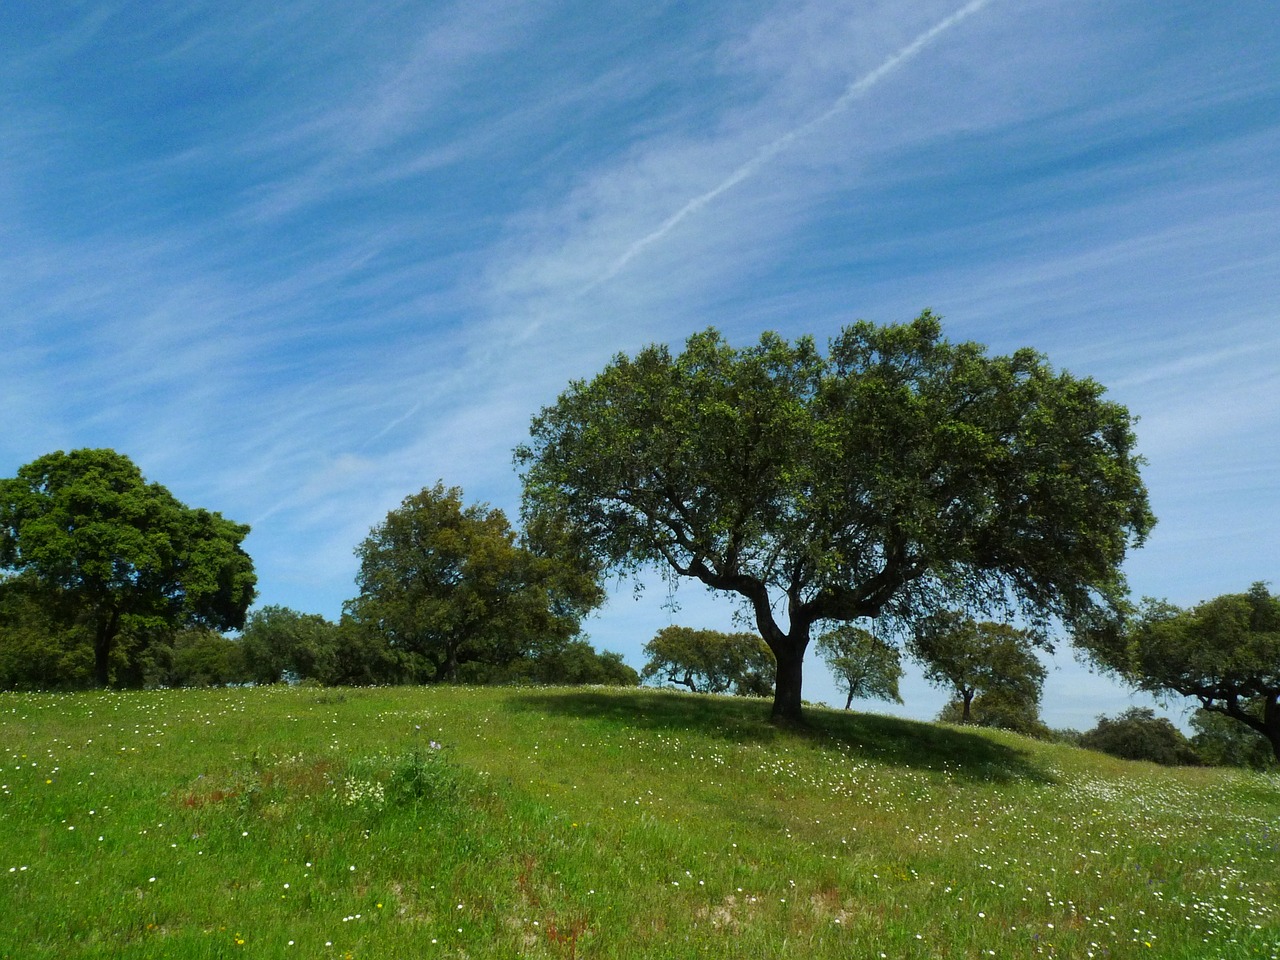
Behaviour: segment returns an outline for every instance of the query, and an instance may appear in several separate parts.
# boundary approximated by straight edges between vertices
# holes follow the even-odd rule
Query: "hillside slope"
[[[817,957],[1048,957],[1280,958],[1280,779],[1235,771],[1158,768],[1004,734],[815,709],[805,731],[769,726],[765,702],[651,691],[424,688],[334,690],[263,688],[0,697],[0,957]]]

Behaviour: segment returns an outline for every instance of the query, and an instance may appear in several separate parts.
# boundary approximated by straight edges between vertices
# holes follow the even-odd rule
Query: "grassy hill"
[[[952,958],[1280,958],[1280,779],[1235,771],[1158,768],[1007,735],[814,708],[807,731],[769,726],[764,702],[644,691],[423,688],[335,690],[265,688],[0,697],[0,957],[539,958],[677,957]]]

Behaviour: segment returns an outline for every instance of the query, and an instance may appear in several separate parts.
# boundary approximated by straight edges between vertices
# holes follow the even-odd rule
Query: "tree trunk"
[[[847,711],[851,709],[852,700],[854,699],[853,689],[851,687],[848,693],[844,709]]]
[[[1276,760],[1280,763],[1280,700],[1273,695],[1264,701],[1263,714],[1263,728],[1262,733],[1270,743]]]
[[[805,645],[796,641],[793,637],[786,637],[783,642],[773,647],[776,663],[775,697],[772,709],[772,717],[773,721],[800,722],[802,718],[802,670]]]
[[[119,627],[119,616],[115,610],[100,614],[95,629],[94,654],[95,658],[95,682],[98,687],[105,688],[109,686],[110,680],[111,653]]]
[[[1225,706],[1211,708],[1206,704],[1206,709],[1213,709],[1244,724],[1267,739],[1278,762],[1280,762],[1280,698],[1273,695],[1263,700],[1263,715],[1261,720],[1249,714],[1241,708],[1235,698],[1230,699]]]
[[[961,723],[967,724],[972,722],[971,713],[971,703],[975,695],[975,691],[970,689],[964,689],[962,692],[962,699],[963,703]]]

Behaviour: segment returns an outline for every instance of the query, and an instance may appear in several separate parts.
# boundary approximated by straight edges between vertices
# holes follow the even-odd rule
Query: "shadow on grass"
[[[814,747],[840,750],[852,757],[921,770],[948,771],[954,778],[972,782],[1008,782],[1017,780],[1048,783],[1054,780],[1028,753],[979,733],[955,727],[884,716],[807,707],[804,724],[779,726],[771,722],[769,700],[701,695],[675,691],[642,689],[622,691],[580,690],[533,691],[514,694],[508,702],[511,709],[587,719],[616,727],[699,733],[739,743],[772,744],[789,737],[809,741]]]

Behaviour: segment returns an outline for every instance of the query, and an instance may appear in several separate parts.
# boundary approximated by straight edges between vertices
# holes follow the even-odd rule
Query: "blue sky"
[[[1135,414],[1158,528],[1126,566],[1134,592],[1188,604],[1280,577],[1280,360],[1280,37],[1271,0],[1148,2],[733,0],[713,4],[474,0],[463,3],[44,3],[16,0],[0,11],[0,476],[50,450],[103,445],[123,452],[182,499],[254,525],[247,544],[260,574],[260,600],[335,617],[354,590],[354,545],[404,497],[441,479],[514,514],[520,490],[510,451],[571,378],[592,376],[614,355],[714,325],[743,345],[767,329],[825,339],[850,320],[905,321],[931,306],[953,339],[977,339],[998,353],[1032,345],[1059,367],[1098,379]],[[641,644],[670,621],[729,629],[732,604],[686,588],[673,614],[660,587],[635,600],[625,583],[587,631],[638,666]],[[1127,695],[1060,653],[1043,711],[1052,725],[1084,727],[1127,704]],[[931,717],[944,697],[912,678],[901,713]],[[838,696],[816,661],[808,670],[810,697]]]

